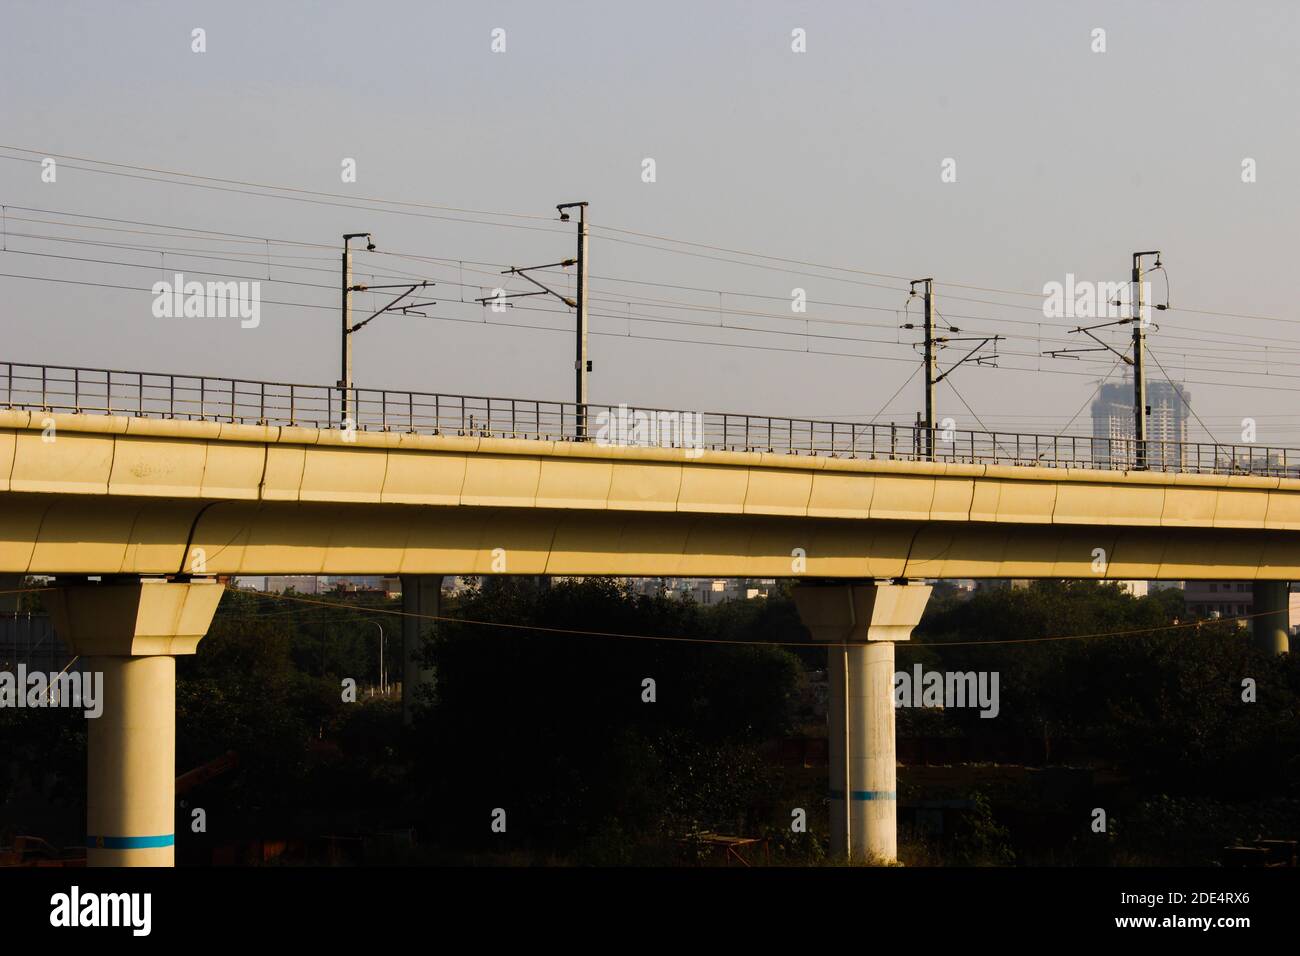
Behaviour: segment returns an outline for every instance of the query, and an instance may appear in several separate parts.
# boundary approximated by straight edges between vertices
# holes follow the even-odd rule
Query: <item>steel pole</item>
[[[1147,424],[1146,417],[1147,396],[1144,367],[1145,331],[1142,320],[1142,277],[1141,254],[1136,252],[1133,256],[1132,277],[1133,290],[1132,295],[1133,308],[1134,396],[1135,435],[1134,462],[1135,470],[1145,470],[1147,466],[1146,444],[1147,436]]]
[[[933,442],[935,422],[934,417],[935,355],[934,344],[934,310],[933,279],[925,279],[924,305],[925,339],[924,347],[925,381],[924,456],[925,460],[933,460],[934,454]]]
[[[587,205],[583,203],[579,207],[577,253],[576,346],[575,368],[576,374],[576,433],[579,440],[586,438],[587,424],[588,380],[589,365],[588,354],[588,322],[586,273],[587,269],[588,227],[586,216]]]
[[[341,371],[339,383],[341,390],[341,406],[340,423],[342,427],[346,427],[349,414],[348,394],[352,384],[352,347],[350,334],[351,320],[350,294],[352,282],[352,255],[345,238],[344,250],[342,254],[341,325]]]

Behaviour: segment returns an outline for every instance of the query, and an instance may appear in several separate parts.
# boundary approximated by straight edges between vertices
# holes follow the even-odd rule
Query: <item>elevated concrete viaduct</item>
[[[221,574],[401,574],[407,610],[437,614],[439,575],[459,574],[778,577],[807,579],[795,597],[814,638],[827,643],[831,677],[832,792],[834,852],[856,858],[894,858],[893,648],[919,621],[932,578],[1240,579],[1258,582],[1258,640],[1274,652],[1286,651],[1286,583],[1300,576],[1300,479],[1286,477],[1145,472],[635,447],[530,439],[335,430],[122,416],[0,410],[0,573],[55,575],[51,603],[61,637],[106,675],[108,700],[89,737],[88,845],[91,865],[169,865],[173,859],[174,656],[194,652],[218,604]],[[415,624],[409,624],[403,661],[407,681],[419,683]]]

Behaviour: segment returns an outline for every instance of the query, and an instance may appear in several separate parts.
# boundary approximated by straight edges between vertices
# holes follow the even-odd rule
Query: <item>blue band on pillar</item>
[[[169,847],[174,845],[174,833],[154,836],[125,837],[87,836],[86,847],[90,849],[135,849]]]
[[[857,801],[890,800],[896,800],[897,796],[895,791],[872,791],[854,790],[852,793],[852,800]],[[831,789],[829,792],[830,799],[843,800],[843,791]]]

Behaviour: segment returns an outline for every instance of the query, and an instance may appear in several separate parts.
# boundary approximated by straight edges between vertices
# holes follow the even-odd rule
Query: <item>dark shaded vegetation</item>
[[[1248,631],[1227,620],[1189,627],[1181,592],[1167,589],[1137,600],[1110,584],[1045,581],[1025,589],[987,591],[963,602],[950,597],[932,601],[915,639],[936,646],[899,650],[900,668],[919,660],[929,668],[999,671],[1003,705],[996,730],[1041,738],[1049,748],[1052,738],[1066,738],[1123,771],[1143,786],[1158,786],[1170,793],[1197,793],[1232,798],[1264,794],[1300,795],[1300,672],[1293,655],[1277,657],[1259,652],[1251,644]],[[1067,635],[1116,635],[1111,637],[943,647],[951,641],[1023,641]],[[943,717],[972,733],[980,731],[978,712],[966,709]],[[1254,680],[1256,703],[1243,702],[1243,680]]]
[[[532,578],[493,578],[443,609],[460,621],[429,625],[426,656],[438,679],[412,727],[403,727],[399,702],[365,694],[378,681],[379,625],[386,632],[389,675],[399,675],[401,624],[392,601],[372,600],[374,613],[359,613],[355,596],[308,605],[230,592],[197,656],[178,659],[177,766],[180,773],[234,749],[240,766],[189,795],[178,813],[178,860],[205,861],[210,848],[253,836],[366,838],[367,860],[424,862],[650,864],[716,860],[700,833],[767,837],[774,862],[820,862],[826,854],[825,769],[783,765],[770,758],[773,740],[824,733],[824,649],[807,645],[786,589],[766,599],[709,606],[632,593],[606,578],[541,586]],[[902,801],[955,800],[964,805],[939,834],[905,835],[901,855],[910,864],[1206,863],[1235,838],[1300,836],[1300,670],[1293,656],[1260,655],[1231,621],[1187,628],[1181,593],[1169,590],[1138,599],[1096,582],[1041,582],[1025,589],[991,589],[966,597],[940,585],[911,646],[898,646],[897,669],[997,671],[1001,713],[990,721],[974,710],[897,710],[900,753],[910,739],[946,739],[980,746],[987,758],[966,769],[903,766],[898,773]],[[67,710],[0,710],[2,829],[75,839],[84,814],[84,721]],[[188,833],[192,806],[207,810],[208,833]],[[350,677],[363,689],[356,703],[343,702],[340,683]],[[807,810],[809,833],[791,833],[791,809]],[[1094,807],[1107,809],[1108,833],[1089,830]],[[414,840],[376,844],[374,835],[413,832]],[[506,811],[506,833],[490,829],[495,808]],[[1028,747],[1037,769],[992,767],[1020,762]],[[1256,703],[1242,701],[1245,679],[1255,681]],[[655,702],[644,702],[646,678],[654,679]]]
[[[642,859],[701,829],[750,834],[775,823],[770,770],[755,755],[759,743],[790,731],[798,663],[779,646],[677,643],[610,636],[590,637],[459,624],[442,628],[429,653],[438,675],[437,693],[414,730],[415,748],[438,759],[420,763],[417,778],[424,805],[440,809],[429,821],[443,844],[467,849],[487,845],[489,808],[507,809],[507,833],[527,834],[525,845],[551,853],[567,853],[587,845],[616,860]],[[501,579],[466,597],[459,613],[476,621],[532,624],[540,627],[720,641],[760,641],[769,621],[793,625],[793,619],[757,602],[706,608],[661,597],[638,597],[604,579],[538,589],[529,582]],[[645,702],[645,679],[654,680],[655,702]]]
[[[1086,783],[1069,796],[1025,790],[997,795],[1004,818],[1024,820],[1053,811],[1072,822],[1071,833],[1048,845],[1019,848],[1022,860],[1061,863],[1209,863],[1227,843],[1262,836],[1295,839],[1300,833],[1300,673],[1295,654],[1278,657],[1254,649],[1247,631],[1231,620],[1192,625],[1180,591],[1166,590],[1136,599],[1115,586],[1088,582],[1041,581],[1028,588],[983,591],[966,600],[946,590],[937,590],[915,639],[920,646],[898,651],[899,669],[921,661],[927,669],[998,671],[1002,708],[998,720],[981,720],[977,711],[898,711],[900,737],[912,733],[1030,739],[1045,763],[1090,768]],[[1087,825],[1096,806],[1108,811],[1107,834],[1094,834]],[[1113,635],[1066,640],[1040,640],[1064,635]],[[1254,683],[1254,703],[1243,700],[1247,680]],[[1037,641],[1024,643],[964,645],[969,641]]]

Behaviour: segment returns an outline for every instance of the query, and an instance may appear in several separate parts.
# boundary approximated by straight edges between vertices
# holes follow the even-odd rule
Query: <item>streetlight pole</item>
[[[381,624],[377,621],[370,621],[379,629],[379,671],[381,695],[386,696],[387,687],[386,678],[384,667],[384,649],[385,641],[384,632]]]

